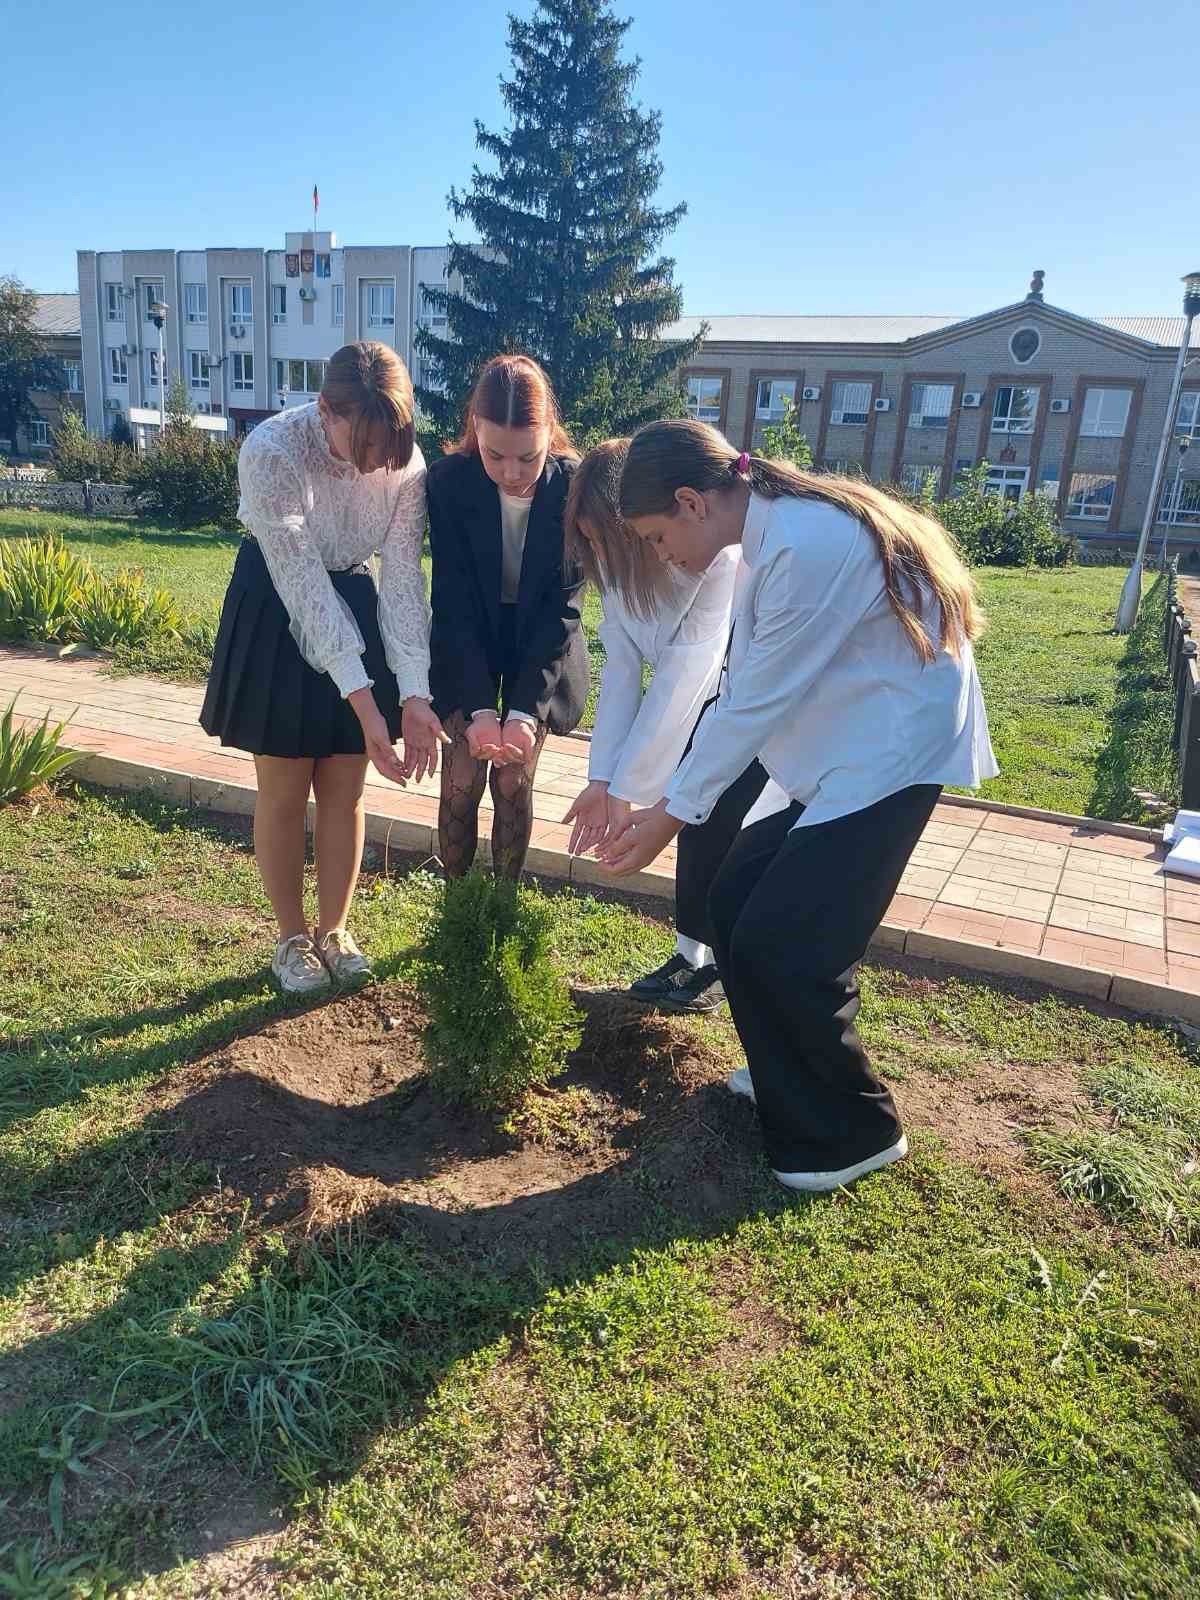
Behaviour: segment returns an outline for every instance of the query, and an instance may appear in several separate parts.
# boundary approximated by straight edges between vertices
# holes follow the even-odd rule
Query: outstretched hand
[[[426,776],[432,776],[437,770],[439,745],[448,745],[450,741],[429,701],[423,698],[411,696],[404,701],[402,716],[402,733],[404,744],[403,769],[406,777],[414,777],[419,781]]]
[[[570,822],[574,824],[568,846],[570,855],[582,855],[599,846],[605,839],[609,830],[609,798],[607,782],[594,780],[589,782],[576,798],[562,819],[564,825]]]
[[[666,800],[651,808],[632,812],[622,832],[606,841],[597,851],[598,858],[614,877],[625,877],[643,869],[656,859],[683,827],[683,823],[669,814],[666,809]]]

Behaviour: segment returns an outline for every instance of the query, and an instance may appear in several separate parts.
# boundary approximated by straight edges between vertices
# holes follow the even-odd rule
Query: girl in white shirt
[[[705,720],[661,803],[639,814],[599,852],[618,875],[642,869],[686,823],[701,823],[730,781],[755,753],[790,804],[744,828],[728,854],[709,895],[717,961],[749,1065],[729,1086],[756,1099],[770,1164],[786,1187],[809,1190],[833,1189],[907,1154],[907,1146],[889,1093],[872,1072],[853,1024],[858,1009],[857,968],[944,785],[973,786],[997,772],[970,643],[982,626],[969,576],[941,524],[862,481],[811,475],[734,451],[714,428],[689,420],[650,424],[634,436],[622,478],[621,513],[667,563],[703,572],[719,550],[737,544],[750,571],[735,618],[727,690]]]
[[[240,449],[240,518],[250,532],[239,551],[222,612],[200,724],[224,744],[254,753],[256,769],[255,854],[280,930],[272,969],[285,991],[311,992],[370,971],[345,926],[361,861],[364,825],[362,800],[367,761],[396,783],[435,770],[441,727],[429,704],[429,615],[421,562],[425,520],[425,464],[414,441],[412,384],[402,361],[387,345],[362,341],[335,352],[318,402],[281,411],[258,426]],[[302,902],[309,790],[316,799],[317,924],[310,936]],[[379,587],[364,563],[381,556]],[[403,761],[392,745],[404,733]]]
[[[666,566],[623,525],[617,508],[621,473],[630,440],[612,439],[596,447],[578,464],[568,496],[563,522],[567,543],[602,599],[605,618],[598,631],[605,653],[588,766],[589,781],[563,819],[575,823],[569,845],[572,854],[586,854],[623,829],[633,807],[651,806],[663,796],[705,706],[715,694],[728,643],[739,558],[735,545],[720,552],[706,573],[697,574]],[[631,994],[670,1010],[707,1011],[719,1008],[724,998],[710,949],[706,905],[709,880],[766,776],[762,774],[716,842],[713,828],[684,830],[686,840],[703,833],[690,855],[681,848],[677,869],[677,949],[666,963],[631,986]],[[643,667],[653,669],[651,684],[643,693]]]

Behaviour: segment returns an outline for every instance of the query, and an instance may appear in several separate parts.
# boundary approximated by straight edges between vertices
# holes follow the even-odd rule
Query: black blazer
[[[589,659],[578,606],[585,574],[564,552],[563,509],[575,461],[568,457],[549,456],[530,508],[516,608],[516,661],[505,664],[500,629],[502,533],[499,493],[476,454],[454,454],[441,458],[428,468],[427,488],[432,566],[431,688],[435,711],[443,717],[458,709],[467,714],[495,703],[501,672],[509,666],[504,685],[506,706],[534,715],[556,733],[570,732],[581,718],[590,687]]]

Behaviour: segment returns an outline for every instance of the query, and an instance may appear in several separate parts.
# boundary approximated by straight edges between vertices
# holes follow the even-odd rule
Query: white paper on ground
[[[1163,831],[1164,843],[1173,844],[1182,838],[1188,836],[1200,836],[1200,811],[1180,809],[1171,823],[1165,826]]]
[[[1180,873],[1192,877],[1200,878],[1200,837],[1185,833],[1174,846],[1164,862],[1164,871]]]

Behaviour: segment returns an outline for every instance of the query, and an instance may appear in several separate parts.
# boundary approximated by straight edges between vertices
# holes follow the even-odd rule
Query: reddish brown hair
[[[480,372],[468,402],[463,433],[449,448],[451,453],[478,454],[479,447],[476,429],[476,419],[511,428],[550,427],[549,449],[552,454],[574,456],[578,453],[561,419],[558,404],[548,374],[533,358],[518,354],[501,354],[490,359]]]
[[[376,341],[362,341],[341,347],[328,362],[321,394],[332,413],[351,423],[351,456],[359,472],[366,472],[372,425],[382,425],[387,431],[386,465],[390,469],[405,468],[411,459],[415,442],[413,385],[404,362],[391,347]]]

